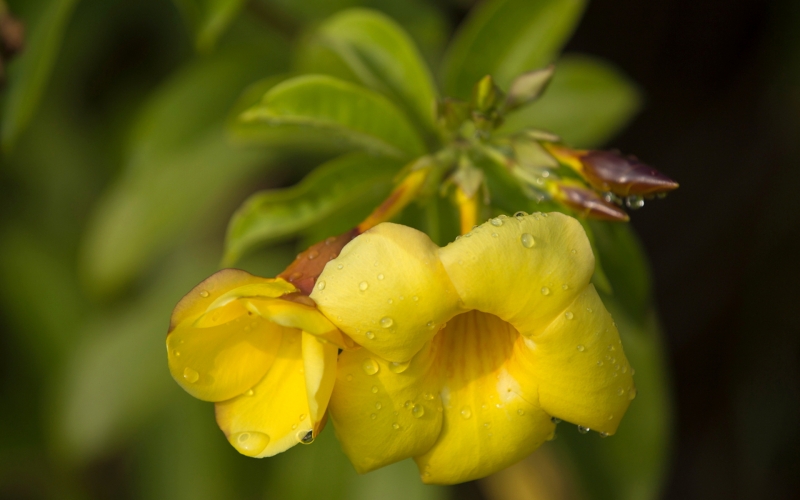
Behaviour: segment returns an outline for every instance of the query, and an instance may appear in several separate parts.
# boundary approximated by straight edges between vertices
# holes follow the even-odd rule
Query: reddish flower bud
[[[626,212],[616,205],[605,200],[594,191],[575,186],[559,184],[553,194],[554,198],[561,203],[575,210],[581,215],[595,219],[613,221],[628,221],[629,217]]]
[[[680,185],[658,171],[632,157],[625,157],[617,153],[605,151],[590,151],[578,156],[583,168],[581,174],[595,189],[602,191],[609,191],[619,196],[625,197],[632,196],[646,196],[664,193],[675,189]]]
[[[359,234],[357,228],[335,237],[330,237],[323,241],[313,245],[298,255],[296,259],[278,276],[290,282],[302,292],[307,295],[311,293],[318,277],[322,272],[326,264],[338,256],[344,246]]]

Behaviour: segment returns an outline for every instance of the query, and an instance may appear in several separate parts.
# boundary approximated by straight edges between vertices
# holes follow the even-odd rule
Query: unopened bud
[[[487,114],[493,111],[502,98],[502,92],[495,84],[490,74],[485,76],[473,87],[472,100],[472,107],[481,113]]]
[[[629,217],[626,212],[616,205],[605,200],[594,191],[576,186],[559,184],[552,191],[553,197],[562,204],[571,208],[580,214],[586,217],[602,220],[613,221],[628,221]]]
[[[329,238],[313,245],[306,250],[297,255],[297,257],[278,277],[285,279],[290,282],[304,294],[308,295],[312,292],[317,279],[322,272],[326,264],[338,256],[344,246],[361,233],[356,228],[341,235]]]
[[[545,68],[525,73],[519,76],[512,81],[505,104],[505,110],[511,111],[527,104],[537,99],[543,93],[551,79],[555,67],[551,65]]]
[[[603,191],[608,191],[622,197],[635,196],[646,196],[669,192],[679,187],[677,183],[655,169],[639,161],[633,157],[625,157],[617,153],[605,151],[590,151],[578,156],[582,166],[582,176],[596,189]]]

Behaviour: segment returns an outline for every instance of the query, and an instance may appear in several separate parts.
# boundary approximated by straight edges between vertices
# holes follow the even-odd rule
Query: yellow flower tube
[[[329,412],[342,447],[359,472],[366,472],[412,456],[417,461],[423,482],[451,484],[484,477],[525,457],[554,434],[553,416],[608,435],[613,434],[635,393],[630,367],[623,351],[616,327],[590,282],[595,260],[584,231],[576,220],[559,213],[494,218],[442,249],[420,231],[384,222],[354,239],[325,268],[311,297],[330,320],[364,348],[341,352]]]
[[[216,420],[230,442],[240,453],[255,457],[273,456],[299,443],[309,443],[321,431],[334,381],[338,348],[345,345],[343,336],[292,284],[282,279],[260,278],[236,269],[225,269],[211,276],[188,293],[178,304],[173,313],[166,342],[170,372],[178,384],[195,397],[216,403]]]

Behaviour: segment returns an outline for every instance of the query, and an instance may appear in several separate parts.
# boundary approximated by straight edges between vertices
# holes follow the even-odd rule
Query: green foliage
[[[201,52],[211,52],[218,39],[233,21],[245,4],[247,0],[174,0],[176,5],[178,6],[194,34],[196,49]]]
[[[365,197],[375,206],[388,194],[392,177],[402,164],[393,159],[376,157],[361,153],[355,153],[323,164],[296,186],[290,188],[260,192],[251,196],[233,216],[228,229],[224,262],[227,267],[233,265],[243,253],[252,247],[276,242],[292,237],[320,222],[335,218],[337,213],[355,204],[360,204]]]
[[[22,131],[27,125],[36,110],[50,75],[61,45],[63,36],[71,15],[78,0],[28,0],[12,4],[13,7],[20,7],[20,17],[27,23],[26,48],[16,61],[13,61],[8,70],[8,88],[3,99],[2,116],[0,123],[0,140],[3,150],[7,151],[11,149]]]

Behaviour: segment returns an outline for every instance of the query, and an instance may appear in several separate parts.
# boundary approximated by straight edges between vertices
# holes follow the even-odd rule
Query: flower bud
[[[525,105],[537,99],[543,93],[551,79],[555,67],[551,65],[545,68],[528,72],[516,77],[511,83],[505,105],[506,111],[512,111]]]
[[[304,294],[309,295],[312,291],[317,279],[322,272],[326,264],[337,257],[344,246],[359,234],[358,229],[354,229],[338,236],[333,236],[313,245],[306,250],[297,255],[296,259],[278,276],[290,282]]]
[[[609,191],[619,196],[646,196],[664,193],[675,189],[680,185],[655,169],[641,162],[634,157],[625,157],[617,153],[606,151],[589,151],[578,158],[583,166],[582,173],[584,178],[596,189],[603,191]]]
[[[573,209],[581,215],[587,217],[601,220],[616,221],[629,221],[629,215],[615,204],[606,201],[594,191],[576,186],[560,184],[553,184],[556,189],[551,189],[551,193],[555,199],[564,205]]]

